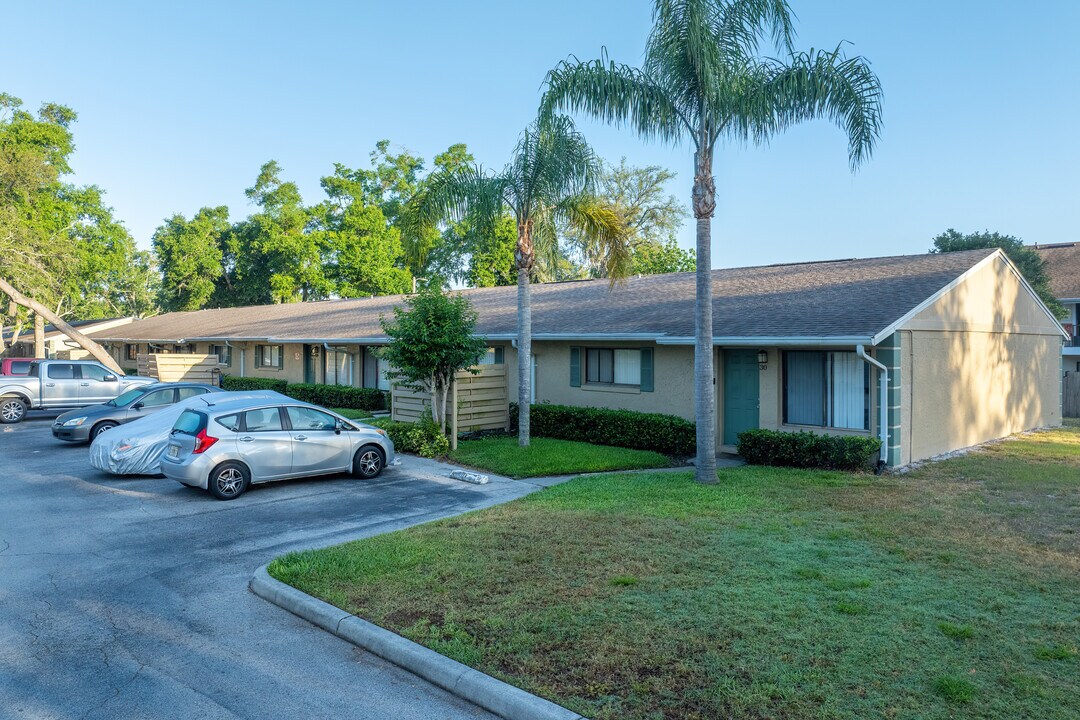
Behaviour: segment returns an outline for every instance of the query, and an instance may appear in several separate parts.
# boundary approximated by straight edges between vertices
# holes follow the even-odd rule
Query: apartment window
[[[641,379],[641,351],[637,349],[621,349],[587,348],[585,354],[585,379],[587,384],[640,385]]]
[[[137,360],[138,350],[138,344],[125,344],[125,356],[127,360],[133,361]]]
[[[217,355],[219,365],[231,366],[232,361],[232,348],[226,345],[210,345],[209,354]]]
[[[185,344],[179,344],[173,345],[173,353],[180,354],[194,354],[196,349],[194,343],[189,343]]]
[[[283,369],[283,354],[281,345],[260,345],[256,346],[255,361],[255,366],[258,368]]]
[[[336,385],[351,385],[351,357],[346,351],[334,349],[326,352],[325,357],[324,380],[325,384]]]
[[[783,398],[783,412],[785,424],[860,430],[870,430],[870,367],[853,352],[792,351],[784,353],[783,372],[784,393]]]
[[[389,364],[383,358],[377,358],[376,371],[376,385],[378,389],[386,391],[391,390],[391,380],[389,376]]]
[[[489,347],[479,362],[480,365],[485,365],[504,364],[504,348],[500,347]]]

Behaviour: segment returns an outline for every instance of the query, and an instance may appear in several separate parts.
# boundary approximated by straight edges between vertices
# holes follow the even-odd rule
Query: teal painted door
[[[303,345],[304,363],[304,382],[308,384],[313,384],[316,380],[316,373],[315,364],[316,358],[313,352],[313,346],[309,345]]]
[[[724,420],[722,441],[724,445],[736,445],[738,433],[745,430],[758,428],[759,422],[759,370],[756,350],[724,350],[724,375],[723,398]]]

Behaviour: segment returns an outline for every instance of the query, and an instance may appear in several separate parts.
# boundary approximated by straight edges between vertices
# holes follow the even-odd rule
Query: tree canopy
[[[1068,312],[1054,295],[1050,288],[1050,280],[1045,261],[1035,249],[1025,245],[1021,239],[1011,235],[1005,235],[987,230],[965,234],[951,228],[933,238],[932,253],[942,253],[978,249],[1001,248],[1046,305],[1060,318],[1066,317]]]

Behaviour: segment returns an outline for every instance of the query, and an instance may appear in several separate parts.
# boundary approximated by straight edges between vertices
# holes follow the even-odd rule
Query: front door
[[[737,445],[739,432],[759,427],[759,370],[756,350],[724,350],[724,412],[723,445]]]
[[[303,345],[304,365],[304,382],[307,384],[313,384],[316,382],[315,377],[316,372],[315,367],[315,356],[313,350],[313,346],[309,345]]]

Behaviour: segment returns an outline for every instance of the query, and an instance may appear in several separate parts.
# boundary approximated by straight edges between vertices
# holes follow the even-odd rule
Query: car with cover
[[[25,376],[29,374],[31,364],[36,360],[33,358],[5,358],[0,361],[0,376]]]
[[[160,463],[161,471],[168,477],[190,486],[205,489],[220,500],[231,500],[242,494],[253,484],[303,477],[348,472],[360,478],[375,478],[386,466],[398,464],[393,444],[385,430],[354,422],[321,407],[296,401],[274,402],[255,400],[236,400],[205,407],[187,407],[174,423],[168,448]]]

